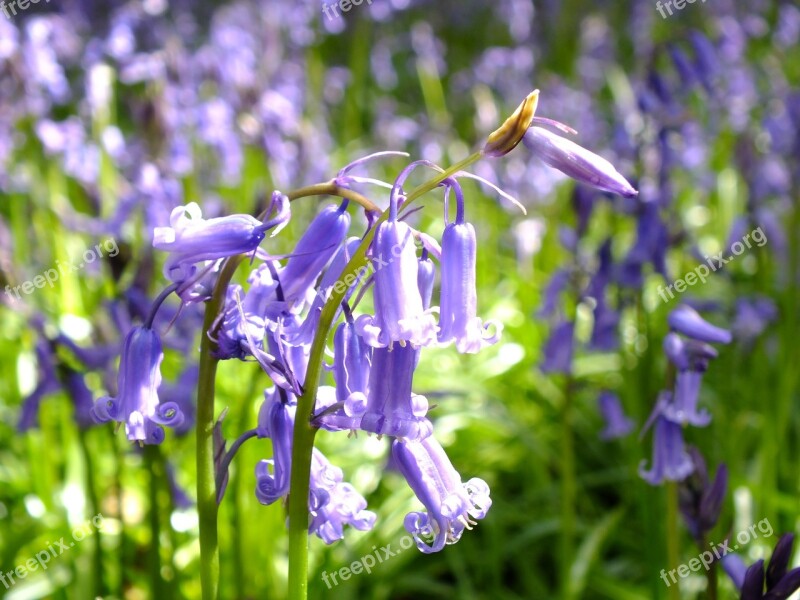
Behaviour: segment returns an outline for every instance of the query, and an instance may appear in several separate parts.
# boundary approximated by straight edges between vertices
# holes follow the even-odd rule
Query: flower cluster
[[[467,219],[464,193],[458,179],[466,177],[478,180],[513,200],[490,182],[464,171],[447,172],[428,160],[412,161],[391,183],[352,174],[370,160],[404,153],[378,152],[345,166],[326,186],[344,199],[320,210],[287,257],[272,256],[260,247],[268,230],[278,233],[291,218],[289,197],[275,190],[261,220],[240,214],[204,219],[196,203],[173,209],[168,225],[154,228],[153,246],[167,254],[163,275],[171,282],[151,307],[143,325],[131,328],[122,351],[116,397],[101,397],[90,412],[95,420],[124,422],[129,440],[158,444],[164,439],[163,426],[179,427],[186,416],[177,402],[159,400],[161,339],[152,324],[163,300],[174,291],[186,305],[218,297],[223,304],[207,334],[217,360],[255,360],[275,384],[266,390],[257,429],[243,433],[226,454],[220,431],[216,431],[217,500],[224,496],[228,465],[239,446],[250,438],[270,438],[274,454],[255,467],[256,497],[266,505],[289,497],[294,439],[299,403],[314,394],[310,426],[329,431],[364,432],[392,438],[391,457],[426,511],[409,513],[404,523],[422,552],[435,552],[458,540],[466,528],[485,517],[491,505],[488,485],[477,477],[464,482],[433,435],[427,398],[414,392],[414,374],[424,347],[452,346],[460,353],[472,354],[499,341],[502,324],[479,317],[476,283],[477,238],[474,226]],[[376,517],[363,498],[319,449],[313,449],[308,501],[309,531],[328,543],[342,538],[345,524],[364,530],[372,527]],[[631,196],[637,193],[607,161],[550,133],[551,147],[531,146],[549,164],[589,185]],[[411,197],[404,187],[409,176],[420,167],[444,174],[433,183],[444,191],[444,226],[440,242],[409,225]],[[564,125],[534,116],[538,92],[532,92],[504,125],[488,138],[483,156],[501,157],[530,134],[534,122],[572,131]],[[314,345],[329,332],[321,329],[321,317],[334,291],[338,292],[333,319],[332,387],[307,381]],[[222,280],[223,260],[249,255],[252,267],[245,286]],[[351,188],[365,183],[389,188],[388,209],[383,213]],[[356,196],[365,209],[368,229],[364,237],[350,237],[352,220],[347,207]],[[373,312],[355,313],[360,301],[371,290]],[[354,272],[351,266],[358,256],[365,264]]]
[[[670,313],[668,320],[671,331],[664,339],[664,351],[675,374],[673,385],[660,393],[658,400],[645,428],[654,427],[652,467],[649,471],[640,465],[640,476],[654,486],[666,481],[681,481],[690,475],[695,468],[691,457],[684,447],[683,426],[703,427],[709,424],[711,417],[707,411],[697,409],[703,374],[707,369],[710,361],[719,355],[711,343],[728,344],[732,338],[730,332],[715,326],[703,319],[694,309],[687,305],[681,305]]]

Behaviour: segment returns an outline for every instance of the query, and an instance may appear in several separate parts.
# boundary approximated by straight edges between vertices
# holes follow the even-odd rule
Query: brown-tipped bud
[[[482,151],[483,156],[498,157],[506,155],[518,145],[532,123],[538,103],[539,90],[533,90],[523,101],[512,115],[497,129],[489,135]]]

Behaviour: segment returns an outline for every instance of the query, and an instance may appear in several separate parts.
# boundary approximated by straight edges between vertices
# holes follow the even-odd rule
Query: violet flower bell
[[[448,191],[452,188],[455,192],[457,207],[455,222],[446,224],[442,238],[440,312],[438,341],[445,344],[455,340],[456,349],[462,353],[476,353],[483,347],[496,343],[499,338],[501,327],[497,322],[491,321],[484,325],[477,315],[476,260],[477,245],[474,227],[464,219],[464,199],[460,185],[451,178],[448,182]],[[495,332],[487,336],[487,331],[491,326]],[[447,202],[445,202],[445,217],[447,217]]]
[[[360,422],[360,429],[368,432],[415,440],[425,439],[432,433],[432,424],[426,417],[428,409],[428,400],[423,396],[412,393],[413,374],[419,359],[419,350],[410,346],[398,346],[393,349],[385,348],[377,348],[373,353],[369,376],[367,404]]]
[[[619,397],[615,394],[609,391],[602,391],[598,398],[599,409],[606,426],[600,435],[601,439],[606,440],[621,438],[626,436],[633,430],[634,424],[632,420],[625,415]]]
[[[165,439],[162,425],[173,427],[180,425],[183,420],[183,413],[175,402],[159,403],[158,388],[161,383],[160,366],[164,356],[160,339],[155,331],[147,327],[137,326],[132,329],[126,337],[122,351],[118,376],[118,392],[116,397],[104,397],[97,400],[91,412],[92,418],[99,423],[113,420],[125,424],[128,440],[148,444],[159,444]]]
[[[425,554],[441,551],[446,544],[457,543],[465,529],[471,529],[475,521],[485,517],[492,504],[488,486],[482,479],[474,478],[464,483],[447,456],[444,450],[434,437],[430,436],[422,441],[395,440],[392,445],[392,458],[419,500],[428,512],[412,512],[407,515],[404,522],[406,530],[413,536],[419,549]]]
[[[320,415],[315,421],[318,425],[330,430],[355,430],[360,428],[361,418],[367,407],[367,398],[373,350],[357,333],[349,313],[346,320],[338,326],[334,334],[334,355],[332,369],[335,385],[333,397],[329,401],[321,395],[323,391],[321,386],[317,400],[317,410]]]
[[[436,323],[431,311],[424,309],[418,283],[419,266],[412,227],[399,220],[397,213],[401,192],[401,185],[412,169],[422,163],[416,162],[410,165],[399,175],[390,195],[390,211],[388,220],[378,224],[371,247],[371,257],[374,270],[374,295],[375,315],[361,315],[356,321],[357,330],[371,346],[378,348],[391,347],[396,341],[402,345],[407,342],[416,347],[430,345],[436,338]]]
[[[653,454],[652,465],[649,471],[645,470],[643,461],[639,468],[639,475],[646,481],[652,485],[658,485],[666,481],[681,481],[692,473],[694,466],[690,456],[685,449],[681,425],[670,420],[660,413],[655,416],[653,440]],[[662,392],[662,400],[669,400],[665,397],[671,393],[667,392]]]
[[[549,166],[558,170],[579,182],[626,197],[635,197],[638,193],[610,162],[582,147],[568,139],[555,134],[544,128],[533,126],[527,131],[522,140],[524,145]]]
[[[258,436],[267,437],[272,441],[273,457],[267,460],[261,460],[256,466],[255,472],[256,484],[256,498],[263,504],[268,505],[285,496],[289,493],[294,422],[296,405],[285,401],[285,394],[282,390],[275,388],[265,393],[265,400],[259,416]]]

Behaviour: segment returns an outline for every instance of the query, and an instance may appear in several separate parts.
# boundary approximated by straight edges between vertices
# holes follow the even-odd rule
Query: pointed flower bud
[[[529,129],[523,139],[524,145],[549,166],[558,170],[579,182],[607,191],[627,197],[635,197],[638,193],[631,185],[615,168],[610,162],[582,147],[568,139],[555,134],[544,128],[534,126]]]
[[[316,216],[298,242],[293,253],[279,277],[285,300],[290,306],[298,302],[304,302],[322,272],[336,254],[345,238],[350,225],[350,217],[346,210],[348,202],[344,201],[339,205],[329,205]]]
[[[492,504],[488,486],[482,479],[474,478],[464,483],[439,443],[432,436],[421,441],[395,440],[392,445],[392,458],[419,500],[428,512],[412,512],[407,515],[404,523],[407,530],[414,538],[419,549],[425,554],[441,551],[445,545],[457,542],[465,529],[470,529],[475,521],[485,517]]]
[[[701,317],[694,309],[687,305],[682,304],[670,313],[668,317],[668,322],[671,329],[688,337],[700,341],[710,343],[720,343],[725,344],[730,343],[732,337],[730,331],[714,326]]]
[[[182,424],[183,414],[175,402],[159,403],[158,388],[161,383],[160,365],[163,359],[163,353],[160,338],[154,330],[144,327],[134,327],[126,337],[122,351],[118,377],[118,394],[116,398],[105,397],[98,400],[91,411],[93,420],[100,423],[112,420],[125,424],[127,439],[148,444],[160,444],[164,439],[163,425],[174,427]]]

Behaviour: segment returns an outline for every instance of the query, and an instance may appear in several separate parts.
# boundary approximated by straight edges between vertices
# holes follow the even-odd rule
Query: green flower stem
[[[211,340],[214,323],[222,309],[228,286],[243,257],[237,256],[225,260],[211,298],[206,305],[201,346],[197,402],[196,451],[197,479],[197,504],[199,529],[202,600],[216,600],[218,596],[220,566],[219,557],[218,524],[218,506],[216,500],[213,437],[215,421],[215,380],[218,360],[213,354],[216,344]],[[317,195],[333,195],[346,198],[359,204],[367,210],[380,211],[378,207],[364,197],[354,191],[342,188],[331,181],[301,188],[287,194],[290,200]]]
[[[91,516],[97,515],[100,511],[100,504],[96,490],[95,473],[95,467],[91,451],[86,437],[88,432],[82,429],[78,433],[78,438],[84,462],[87,498]],[[93,537],[93,570],[92,593],[93,597],[103,596],[107,593],[104,582],[103,575],[102,533],[100,529],[95,529]]]
[[[577,488],[573,431],[573,420],[574,389],[572,376],[568,374],[565,384],[561,421],[561,525],[560,551],[561,573],[561,597],[566,598],[568,589],[570,585],[570,575],[574,557],[574,550],[576,523],[576,500]]]
[[[320,316],[318,328],[311,347],[304,392],[298,399],[294,427],[290,488],[288,503],[289,523],[289,600],[306,600],[308,591],[308,501],[312,452],[316,430],[310,423],[318,387],[326,341],[338,308],[342,301],[347,287],[343,286],[334,285]],[[366,253],[374,235],[377,225],[387,220],[389,212],[387,208],[381,215],[374,227],[367,232],[357,250],[340,275],[339,282],[345,282],[367,263]],[[481,153],[475,153],[411,191],[402,207],[407,207],[416,199],[437,187],[443,180],[473,163],[481,157]]]
[[[678,484],[673,481],[668,481],[665,485],[667,515],[666,516],[666,531],[667,553],[668,565],[673,568],[680,564],[680,552],[678,518]],[[679,585],[673,585],[668,587],[668,595],[671,600],[680,600],[680,590]]]
[[[243,257],[239,256],[227,259],[222,268],[211,298],[206,306],[201,345],[197,405],[197,445],[196,450],[197,472],[197,501],[200,536],[201,583],[203,600],[216,600],[218,596],[220,564],[217,524],[218,510],[216,499],[213,442],[215,403],[215,379],[218,360],[212,355],[216,345],[212,340],[214,323],[221,311],[228,286]],[[308,550],[308,499],[311,459],[316,429],[309,424],[318,385],[326,339],[343,295],[334,290],[322,311],[319,328],[312,345],[304,393],[298,400],[293,444],[291,486],[292,492],[289,496],[289,587],[291,598],[307,598]],[[360,194],[330,181],[297,189],[287,194],[290,201],[309,196],[333,195],[348,199],[373,212],[380,212],[380,208]],[[481,153],[475,153],[415,189],[407,197],[404,208],[417,198],[438,186],[444,179],[465,168],[480,158]],[[340,282],[366,264],[366,251],[374,234],[374,227],[367,234],[355,254],[343,271]],[[389,216],[387,211],[381,214],[378,223],[385,221]]]

